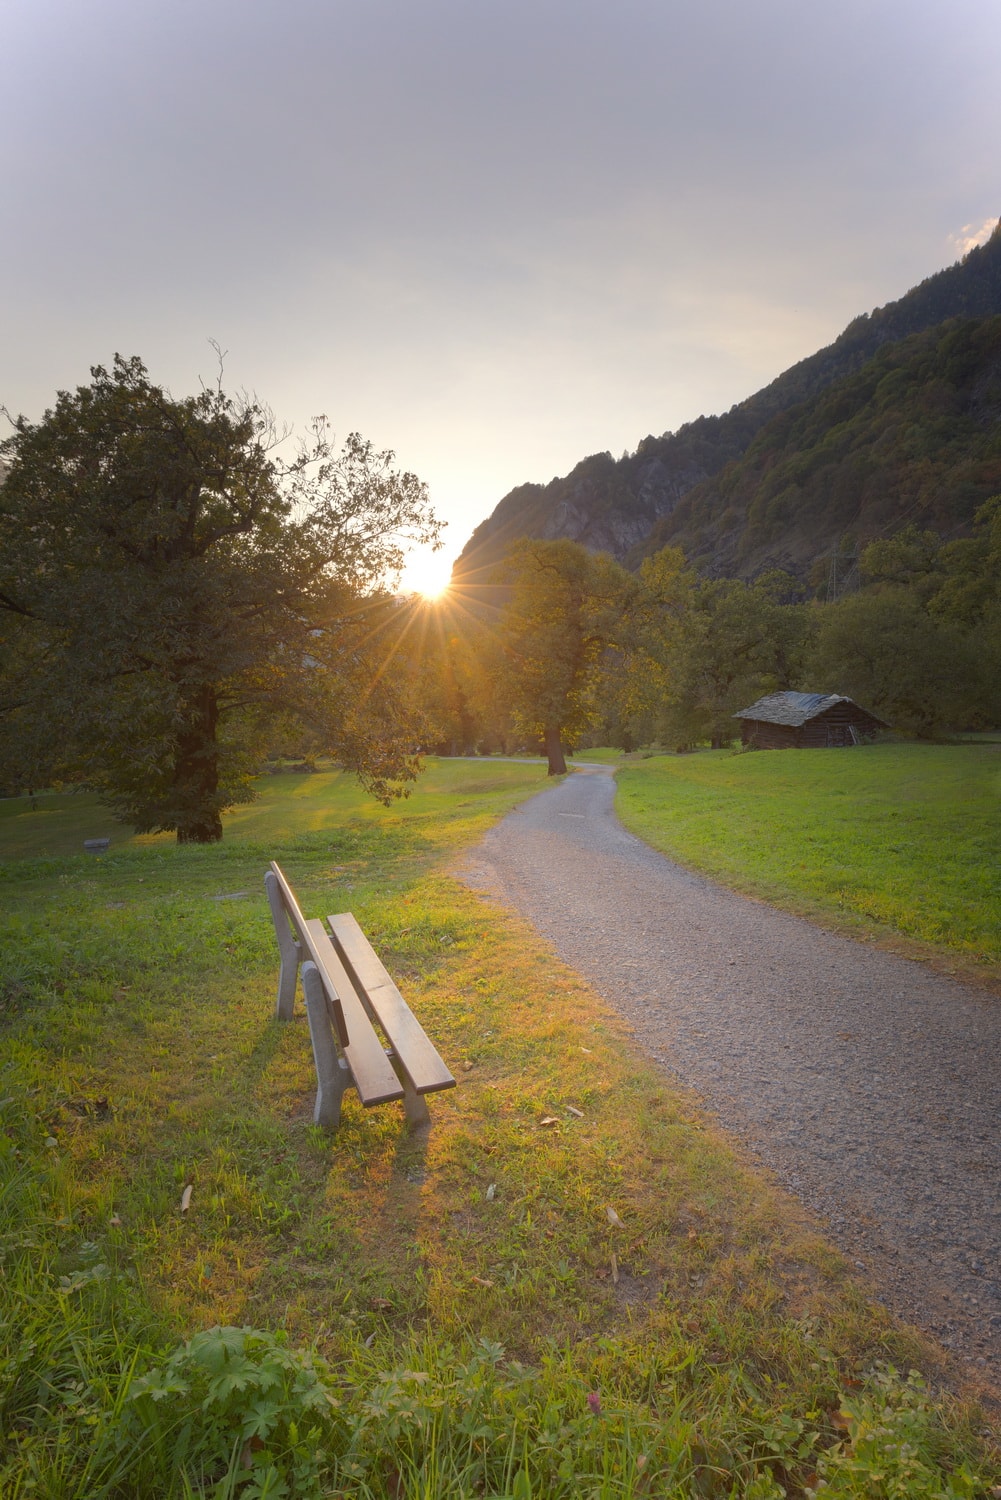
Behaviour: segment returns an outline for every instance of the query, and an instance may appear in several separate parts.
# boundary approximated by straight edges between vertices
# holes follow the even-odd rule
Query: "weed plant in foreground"
[[[1001,745],[968,743],[947,746],[879,744],[849,749],[702,753],[634,761],[619,771],[617,808],[626,826],[657,849],[731,887],[858,935],[907,940],[914,952],[967,975],[1001,983],[1001,893],[996,874],[1001,865]]]
[[[275,777],[213,850],[131,839],[98,858],[60,852],[58,814],[47,815],[34,858],[15,819],[22,857],[5,865],[0,1169],[0,1494],[9,1497],[261,1496],[468,1497],[979,1496],[1001,1479],[976,1413],[905,1375],[913,1365],[935,1372],[934,1352],[868,1304],[815,1230],[636,1055],[619,1020],[516,919],[473,896],[447,875],[446,860],[542,780],[538,766],[436,765],[408,805],[381,810],[339,776]],[[365,1112],[349,1093],[341,1130],[329,1137],[312,1126],[313,1070],[301,1007],[290,1025],[272,1019],[277,961],[261,880],[269,857],[285,866],[309,916],[353,908],[461,1082],[434,1100],[431,1132],[407,1134],[398,1105]]]

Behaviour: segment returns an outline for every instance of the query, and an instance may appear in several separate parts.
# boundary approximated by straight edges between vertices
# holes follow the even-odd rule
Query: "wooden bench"
[[[314,1122],[329,1128],[338,1126],[344,1090],[352,1085],[367,1108],[390,1100],[403,1099],[407,1121],[416,1126],[431,1120],[424,1095],[455,1086],[455,1080],[390,977],[351,913],[328,916],[329,931],[320,919],[305,920],[295,896],[278,865],[272,862],[264,878],[281,956],[276,1012],[279,1019],[292,1019],[298,972],[300,968],[318,1082]],[[388,1048],[375,1029],[377,1024],[387,1040]]]

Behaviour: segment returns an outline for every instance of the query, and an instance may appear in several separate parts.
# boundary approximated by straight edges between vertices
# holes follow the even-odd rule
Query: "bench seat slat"
[[[340,1000],[349,1040],[343,1048],[361,1102],[367,1107],[403,1097],[404,1090],[380,1041],[327,932],[319,918],[305,921],[305,928],[312,942],[318,965],[326,973]]]
[[[352,913],[342,913],[327,917],[337,951],[358,993],[364,992],[399,1061],[418,1095],[455,1086],[455,1079],[425,1033],[362,931]]]

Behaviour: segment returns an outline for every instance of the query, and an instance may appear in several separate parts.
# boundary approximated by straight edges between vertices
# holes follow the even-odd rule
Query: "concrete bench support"
[[[328,999],[320,972],[310,959],[302,965],[302,983],[318,1085],[313,1117],[314,1123],[335,1130],[340,1121],[341,1105],[344,1090],[353,1083],[347,1061],[338,1053]]]

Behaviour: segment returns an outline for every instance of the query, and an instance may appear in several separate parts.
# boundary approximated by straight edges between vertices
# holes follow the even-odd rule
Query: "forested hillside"
[[[791,487],[802,480],[788,477],[784,501],[773,488],[752,516],[757,496],[751,491],[765,461],[755,461],[735,479],[722,475],[768,428],[765,451],[790,457],[799,433],[813,449],[822,444],[821,429],[826,421],[836,428],[857,417],[872,383],[867,375],[860,386],[852,380],[876,358],[875,383],[894,375],[878,396],[885,431],[895,426],[891,408],[903,399],[899,425],[932,420],[926,450],[945,426],[955,479],[947,481],[948,500],[923,519],[946,532],[967,526],[981,492],[982,470],[967,490],[961,449],[964,434],[973,433],[993,404],[977,413],[976,377],[961,370],[947,353],[941,368],[931,352],[912,348],[904,358],[917,360],[913,373],[886,365],[887,348],[955,319],[989,319],[1001,314],[1001,223],[988,241],[955,265],[932,276],[897,301],[854,320],[833,344],[795,365],[762,390],[721,416],[701,417],[673,433],[643,438],[635,452],[615,461],[608,452],[587,457],[566,476],[545,484],[524,484],[509,493],[471,536],[455,566],[455,580],[467,585],[484,581],[518,537],[568,538],[632,563],[659,546],[677,542],[689,548],[707,571],[749,577],[775,555],[769,548],[782,530],[781,558],[803,575],[834,548],[846,527],[873,519],[877,530],[915,517],[914,496],[926,487],[921,443],[902,444],[890,479],[901,483],[884,494],[874,511],[871,493],[859,512],[850,502],[857,474],[850,462],[837,477],[829,462],[826,482],[838,496],[829,514],[818,504],[801,523]],[[923,407],[913,389],[922,369],[940,384]],[[990,386],[989,357],[975,337],[970,358],[985,357],[983,379]],[[875,426],[864,419],[858,433],[862,442]],[[742,536],[747,523],[756,528],[753,539]],[[948,418],[965,412],[958,429]],[[786,426],[768,425],[788,415]],[[728,500],[718,504],[725,483]],[[723,535],[715,534],[724,515]]]
[[[816,397],[773,418],[757,435],[743,457],[696,487],[653,530],[642,551],[649,554],[666,544],[680,545],[696,568],[710,573],[749,578],[775,565],[821,584],[829,574],[828,560],[838,546],[847,562],[857,545],[912,524],[949,538],[968,532],[978,507],[1001,489],[1001,317],[950,321],[885,347],[857,373],[842,379]]]

